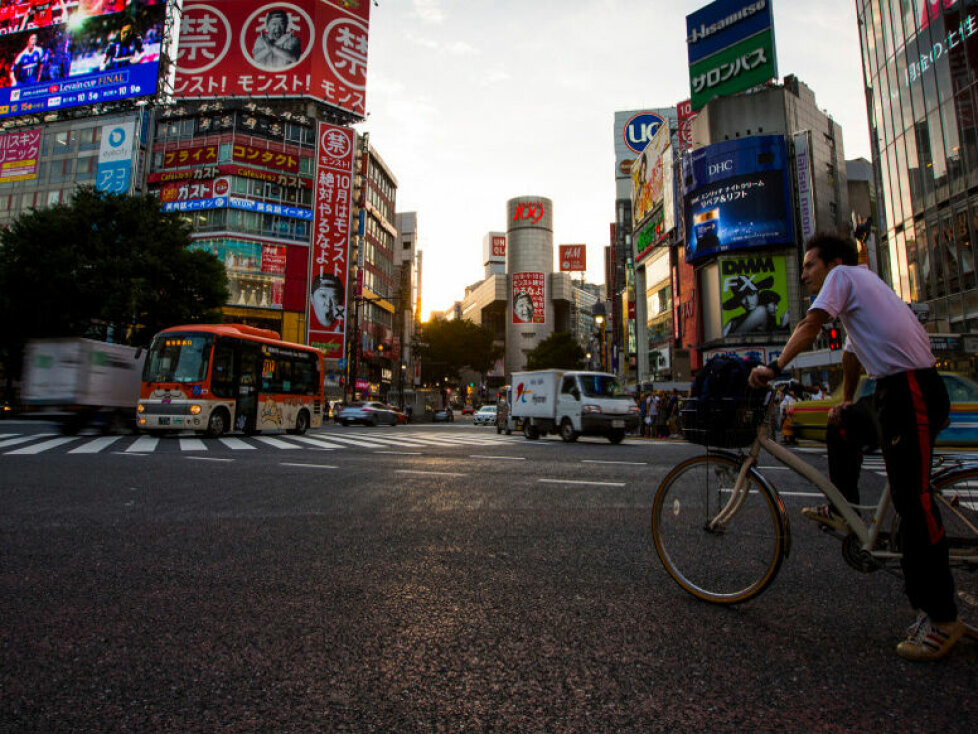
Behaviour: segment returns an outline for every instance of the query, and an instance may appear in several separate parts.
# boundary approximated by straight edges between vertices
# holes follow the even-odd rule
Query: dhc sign
[[[624,139],[627,146],[637,154],[642,152],[648,143],[655,135],[660,125],[664,122],[664,118],[656,114],[647,112],[635,115],[629,119],[624,128]]]

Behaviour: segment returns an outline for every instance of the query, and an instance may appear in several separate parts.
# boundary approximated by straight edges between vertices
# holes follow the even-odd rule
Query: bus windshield
[[[143,373],[143,382],[167,382],[188,383],[205,381],[208,370],[212,339],[209,335],[168,334],[157,336],[149,350]]]
[[[624,394],[616,378],[608,375],[580,375],[579,378],[584,394],[590,397],[623,397]]]

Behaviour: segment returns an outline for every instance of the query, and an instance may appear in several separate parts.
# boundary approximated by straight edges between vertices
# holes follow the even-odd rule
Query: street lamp
[[[604,303],[598,300],[592,307],[592,315],[598,330],[599,344],[599,362],[601,370],[605,370],[605,349],[604,345],[605,337],[604,326],[606,313]]]

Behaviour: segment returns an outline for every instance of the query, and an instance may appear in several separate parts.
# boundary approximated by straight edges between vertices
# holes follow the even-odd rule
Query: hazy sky
[[[462,298],[465,286],[483,279],[482,238],[488,231],[506,231],[506,200],[526,194],[546,196],[554,201],[554,245],[586,243],[589,282],[603,282],[603,248],[608,245],[615,201],[613,120],[615,111],[671,106],[689,97],[684,17],[707,3],[702,0],[381,0],[371,11],[366,123],[359,125],[398,180],[397,211],[418,211],[420,247],[424,253],[422,319]],[[870,156],[854,0],[773,0],[779,76],[794,74],[814,91],[818,105],[843,127],[846,159]]]

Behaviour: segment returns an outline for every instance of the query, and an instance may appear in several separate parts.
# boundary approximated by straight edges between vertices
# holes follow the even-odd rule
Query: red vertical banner
[[[309,296],[307,306],[308,344],[323,349],[326,359],[342,359],[345,355],[348,269],[350,226],[352,210],[353,170],[355,147],[355,132],[351,129],[319,122],[317,134],[317,162],[312,250],[310,259]]]
[[[541,324],[546,322],[546,313],[545,309],[546,299],[545,287],[546,275],[542,272],[520,272],[512,274],[512,324],[528,323]]]

